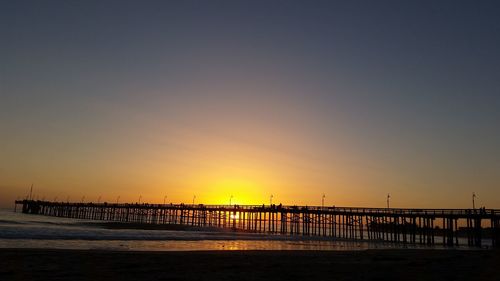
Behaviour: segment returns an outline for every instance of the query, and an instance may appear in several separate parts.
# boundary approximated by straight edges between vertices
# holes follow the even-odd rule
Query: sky
[[[320,205],[324,193],[326,205],[384,207],[389,192],[392,207],[445,208],[471,208],[472,192],[477,194],[476,205],[500,209],[500,2],[494,1],[115,1],[3,1],[0,6],[0,207],[11,207],[15,198],[26,198],[32,183],[34,198],[50,200],[126,202],[177,203],[194,203],[215,204],[237,204],[269,204],[271,195],[275,204]]]

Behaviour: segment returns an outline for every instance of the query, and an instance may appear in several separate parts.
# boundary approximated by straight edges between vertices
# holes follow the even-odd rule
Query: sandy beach
[[[68,250],[6,249],[1,249],[0,254],[0,280],[500,280],[500,252],[496,251],[428,250],[377,250],[355,251],[225,251],[165,252],[128,252]]]

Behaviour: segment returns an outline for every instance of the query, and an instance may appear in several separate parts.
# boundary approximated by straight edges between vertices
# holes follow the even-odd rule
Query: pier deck
[[[341,239],[379,241],[414,244],[436,245],[440,243],[445,246],[453,247],[464,244],[470,246],[481,247],[485,244],[494,247],[500,247],[500,209],[415,209],[383,208],[331,207],[267,205],[208,205],[198,204],[194,205],[184,204],[79,203],[18,200],[14,205],[21,205],[22,213],[71,218],[151,224],[174,224],[201,227],[209,227],[226,228],[231,230],[273,234],[319,236]]]

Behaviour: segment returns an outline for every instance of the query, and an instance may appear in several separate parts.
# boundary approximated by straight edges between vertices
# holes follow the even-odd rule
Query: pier
[[[131,223],[158,224],[170,224],[200,227],[223,228],[235,231],[288,235],[320,236],[335,239],[378,241],[409,244],[432,245],[440,245],[451,247],[465,246],[482,247],[489,242],[487,246],[500,247],[500,209],[416,209],[394,208],[333,207],[266,205],[214,205],[192,204],[158,204],[108,203],[79,203],[18,200],[15,204],[15,210],[21,209],[23,213],[59,217]]]

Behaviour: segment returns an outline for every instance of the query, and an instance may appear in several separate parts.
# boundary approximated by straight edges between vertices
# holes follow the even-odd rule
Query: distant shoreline
[[[163,280],[324,280],[497,280],[500,273],[500,251],[483,251],[399,250],[325,251],[204,251],[182,252],[145,252],[123,251],[83,250],[5,249],[0,249],[0,279],[7,280]]]

